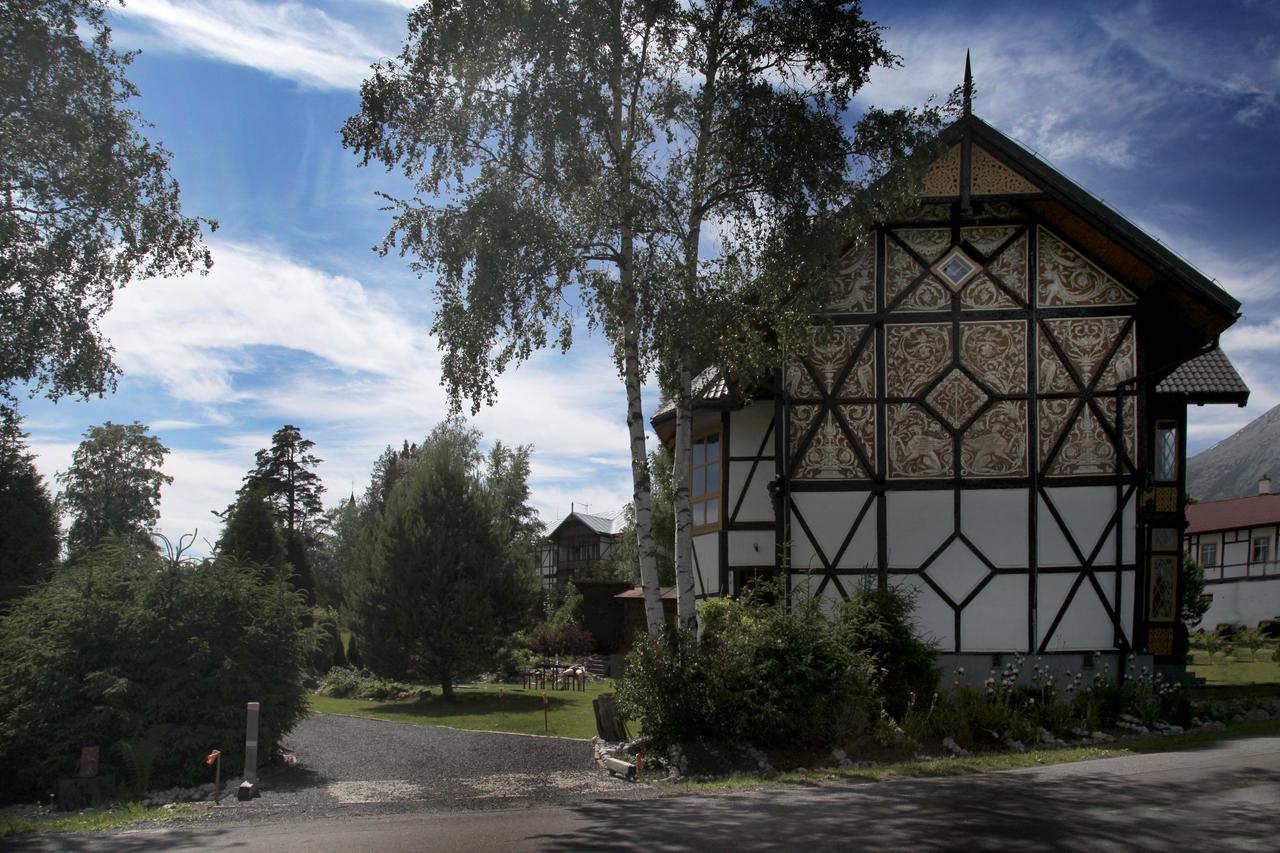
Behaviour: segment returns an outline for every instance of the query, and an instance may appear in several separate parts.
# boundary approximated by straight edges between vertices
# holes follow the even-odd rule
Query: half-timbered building
[[[809,351],[797,353],[746,397],[713,370],[698,378],[691,477],[697,593],[701,598],[736,594],[760,575],[780,576],[788,591],[841,598],[866,578],[912,589],[918,625],[946,653],[1116,654],[1126,652],[1172,653],[1183,535],[1186,404],[1245,401],[1248,391],[1216,345],[1219,334],[1238,318],[1239,303],[1204,275],[1040,159],[967,110],[943,135],[945,152],[927,173],[917,214],[876,228],[867,247],[845,255],[838,272],[839,292]],[[657,413],[654,428],[669,443],[674,430],[674,410]]]

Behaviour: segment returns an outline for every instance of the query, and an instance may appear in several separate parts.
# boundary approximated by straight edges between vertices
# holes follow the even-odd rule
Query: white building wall
[[[1220,624],[1243,624],[1252,628],[1259,620],[1280,618],[1280,563],[1276,552],[1280,529],[1277,525],[1264,525],[1259,527],[1201,533],[1188,537],[1188,554],[1201,563],[1205,571],[1205,594],[1212,596],[1212,602],[1199,627],[1210,632]],[[1268,538],[1268,560],[1253,562],[1253,542],[1262,537]],[[1216,545],[1216,562],[1212,565],[1203,560],[1205,544]]]

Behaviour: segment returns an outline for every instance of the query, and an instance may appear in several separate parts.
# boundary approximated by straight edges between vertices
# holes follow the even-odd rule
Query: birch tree
[[[644,187],[663,115],[668,111],[671,63],[666,28],[674,3],[631,0],[579,0],[572,2],[501,0],[431,0],[409,14],[407,39],[399,57],[376,65],[362,87],[362,110],[343,125],[343,141],[363,158],[401,169],[416,189],[413,198],[387,198],[394,220],[380,251],[398,251],[420,275],[434,275],[439,304],[433,328],[444,350],[443,378],[456,408],[469,399],[473,412],[496,397],[496,376],[543,347],[569,348],[576,318],[605,329],[626,391],[637,544],[649,631],[661,630],[662,612],[651,523],[650,490],[641,389],[650,361],[651,212]]]
[[[905,195],[918,169],[910,169],[909,154],[919,155],[941,120],[938,109],[868,110],[852,129],[846,117],[852,98],[875,67],[890,67],[897,61],[883,43],[879,27],[863,18],[859,3],[711,1],[684,5],[676,14],[675,53],[682,65],[673,115],[674,138],[661,187],[666,190],[659,231],[672,267],[672,286],[662,295],[659,324],[664,387],[676,403],[675,467],[676,565],[680,625],[695,628],[690,499],[687,476],[692,435],[693,375],[712,361],[747,385],[809,334],[814,315],[827,302],[827,272],[837,253],[858,240],[871,222],[857,212],[880,214]],[[880,200],[867,206],[854,203],[874,179]],[[716,228],[712,240],[705,239],[708,224]]]

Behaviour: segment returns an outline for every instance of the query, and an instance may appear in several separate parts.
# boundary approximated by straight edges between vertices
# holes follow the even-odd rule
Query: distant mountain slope
[[[1275,482],[1275,489],[1280,490],[1280,404],[1226,439],[1194,456],[1187,462],[1187,493],[1200,501],[1222,500],[1249,496],[1257,493],[1257,481],[1265,474],[1269,474]]]

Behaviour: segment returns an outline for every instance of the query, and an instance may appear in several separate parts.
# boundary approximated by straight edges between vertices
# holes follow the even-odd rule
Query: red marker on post
[[[215,786],[214,796],[215,804],[220,804],[221,785],[220,781],[221,761],[221,751],[217,749],[213,749],[208,755],[205,760],[206,766],[215,766],[215,778],[214,782]]]

